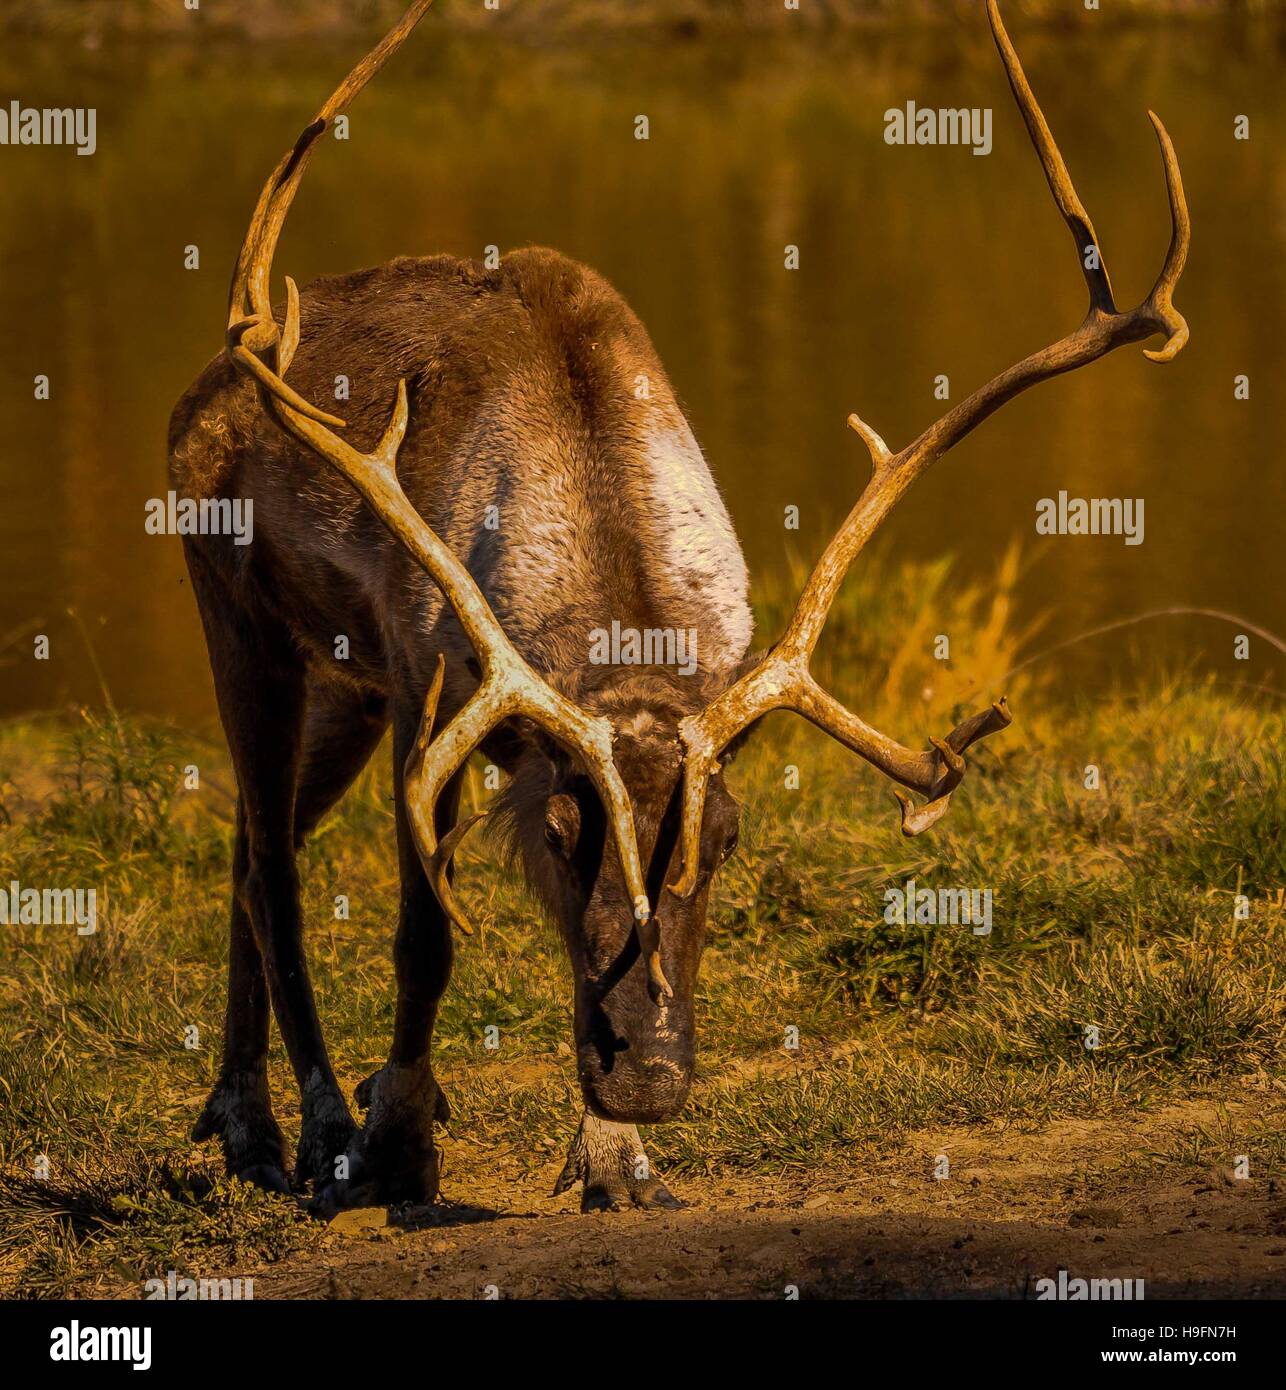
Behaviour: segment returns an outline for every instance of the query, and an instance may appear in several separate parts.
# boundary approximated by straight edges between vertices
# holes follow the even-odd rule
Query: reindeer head
[[[701,828],[696,889],[682,898],[665,890],[664,883],[678,868],[682,763],[681,720],[705,705],[712,693],[708,677],[680,678],[658,672],[594,667],[567,676],[577,701],[612,722],[614,760],[629,796],[646,891],[662,926],[664,990],[650,990],[647,966],[641,960],[634,901],[599,794],[577,760],[543,736],[524,740],[496,813],[529,883],[559,925],[575,975],[575,1034],[579,1077],[587,1105],[600,1117],[630,1123],[655,1122],[676,1113],[688,1092],[695,1060],[694,992],[704,943],[707,907],[714,873],[736,848],[740,810],[718,774],[711,780]]]
[[[721,782],[728,751],[767,712],[784,708],[803,715],[900,785],[926,797],[920,805],[896,787],[903,833],[914,836],[940,820],[963,775],[967,747],[1011,722],[1003,698],[917,752],[865,724],[818,685],[808,667],[829,609],[855,557],[908,489],[932,464],[1010,398],[1032,386],[1159,333],[1167,343],[1146,357],[1170,362],[1187,342],[1188,327],[1171,300],[1187,258],[1190,230],[1177,158],[1165,128],[1150,112],[1161,150],[1172,221],[1170,249],[1151,293],[1131,311],[1117,310],[1100,244],[1000,19],[996,0],[987,0],[988,20],[1014,95],[1059,210],[1072,233],[1091,303],[1079,328],[1004,371],[957,405],[896,454],[855,414],[848,421],[871,453],[873,477],[813,569],[782,638],[718,689],[692,687],[681,695],[635,682],[565,691],[533,670],[509,640],[468,571],[407,500],[396,476],[396,456],[408,424],[406,386],[400,382],[390,424],[375,451],[364,456],[333,431],[344,423],[307,402],[283,380],[299,338],[299,294],[290,279],[284,325],[274,321],[268,285],[276,239],[316,139],[413,29],[431,0],[416,0],[393,31],[354,69],[279,165],[261,194],[234,276],[227,340],[233,362],[258,382],[262,403],[282,427],[342,472],[445,595],[477,657],[481,681],[457,713],[438,727],[443,659],[428,692],[420,736],[404,770],[407,808],[425,869],[447,914],[468,932],[447,871],[454,851],[476,815],[438,839],[434,811],[440,796],[474,749],[503,725],[521,724],[530,734],[506,803],[529,875],[562,924],[577,976],[576,1019],[581,1081],[589,1104],[609,1119],[659,1119],[673,1112],[687,1091],[692,1069],[692,999],[712,873],[736,842],[736,808]]]

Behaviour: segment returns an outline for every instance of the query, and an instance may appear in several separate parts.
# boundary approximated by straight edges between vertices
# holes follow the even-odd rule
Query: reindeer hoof
[[[217,1082],[193,1128],[191,1137],[197,1143],[217,1136],[223,1144],[226,1174],[270,1192],[288,1194],[290,1189],[284,1166],[284,1140],[271,1110],[265,1077],[256,1072],[223,1077]]]
[[[677,1198],[661,1184],[656,1184],[656,1191],[652,1195],[588,1185],[583,1191],[581,1203],[582,1214],[597,1212],[618,1212],[632,1207],[645,1210],[656,1209],[679,1210],[687,1205]]]
[[[439,1187],[439,1151],[434,1149],[428,1158],[421,1153],[411,1155],[401,1161],[376,1167],[370,1165],[363,1154],[359,1137],[349,1155],[350,1175],[345,1179],[337,1179],[320,1186],[307,1208],[310,1214],[329,1221],[341,1211],[361,1208],[429,1205],[437,1199]]]
[[[306,1207],[309,1215],[326,1222],[331,1222],[340,1212],[364,1208],[391,1205],[380,1200],[373,1184],[338,1180],[321,1186]]]
[[[337,1091],[322,1091],[315,1099],[306,1098],[304,1117],[297,1146],[294,1185],[297,1191],[312,1183],[315,1192],[334,1180],[342,1159],[346,1156],[357,1130],[344,1101]]]
[[[645,1210],[678,1210],[686,1206],[650,1170],[650,1165],[635,1126],[600,1120],[586,1112],[570,1147],[566,1162],[553,1190],[557,1196],[579,1181],[583,1184],[581,1199],[581,1213],[628,1210],[632,1207]]]
[[[582,1215],[593,1212],[617,1212],[633,1208],[645,1210],[682,1210],[687,1204],[675,1196],[663,1183],[654,1180],[646,1183],[617,1183],[611,1184],[587,1183],[582,1191],[581,1206]]]
[[[349,1144],[344,1171],[319,1187],[311,1211],[328,1219],[339,1210],[365,1206],[420,1205],[432,1203],[438,1195],[441,1154],[434,1141],[434,1123],[449,1120],[449,1105],[427,1066],[395,1066],[390,1063],[359,1084],[354,1093],[357,1105],[367,1112],[364,1125]]]
[[[257,1164],[237,1171],[234,1176],[239,1180],[268,1192],[283,1195],[291,1195],[290,1183],[283,1168],[277,1165],[265,1164]]]

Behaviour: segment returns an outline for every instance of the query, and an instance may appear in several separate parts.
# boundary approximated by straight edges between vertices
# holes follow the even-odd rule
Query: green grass
[[[684,1117],[647,1135],[657,1164],[678,1175],[797,1170],[859,1162],[923,1129],[1107,1115],[1179,1095],[1196,1083],[1282,1069],[1286,779],[1280,711],[1209,683],[1157,683],[1148,694],[1067,705],[1050,692],[1051,669],[1038,663],[1009,681],[1033,635],[1012,630],[1009,602],[1022,570],[1014,555],[984,585],[959,587],[945,564],[869,568],[850,582],[819,651],[818,675],[863,716],[911,744],[948,729],[961,712],[1008,689],[1017,722],[970,753],[970,770],[946,820],[927,836],[904,841],[886,784],[801,722],[775,715],[729,774],[745,807],[740,851],[717,884],[700,990],[701,1075]],[[98,887],[99,931],[89,938],[61,926],[0,926],[0,1279],[9,1294],[84,1293],[177,1270],[201,1275],[246,1258],[279,1259],[320,1239],[296,1205],[223,1180],[216,1155],[185,1137],[216,1072],[222,1011],[231,809],[227,760],[213,745],[104,711],[0,728],[0,883]],[[579,1109],[570,1055],[570,980],[556,937],[482,837],[463,850],[461,887],[480,932],[460,945],[435,1044],[453,1105],[452,1131],[529,1170],[562,1153]],[[318,1006],[341,1081],[350,1088],[383,1060],[392,1024],[396,870],[385,750],[304,852],[302,868]],[[913,876],[921,886],[990,888],[994,930],[886,923],[883,893]],[[276,1043],[271,1071],[278,1111],[289,1133],[298,1116],[293,1084]],[[779,627],[789,585],[761,601],[761,630]],[[932,636],[952,633],[953,663],[932,660]],[[499,1054],[483,1047],[488,1024],[502,1030]],[[1101,789],[1085,790],[1084,767],[1101,768]],[[338,893],[350,898],[349,920],[333,917]],[[200,767],[200,789],[183,785],[189,764]]]

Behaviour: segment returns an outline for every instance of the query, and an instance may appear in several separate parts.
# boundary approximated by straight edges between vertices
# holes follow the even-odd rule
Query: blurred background
[[[727,498],[757,585],[771,589],[820,549],[867,480],[866,452],[844,421],[856,409],[897,449],[948,407],[932,391],[943,373],[957,402],[993,373],[1074,327],[1084,310],[1084,286],[991,44],[981,4],[801,0],[798,14],[776,1],[636,0],[627,5],[504,0],[499,14],[457,0],[436,10],[353,109],[348,141],[326,140],[301,190],[275,265],[300,281],[405,255],[548,243],[604,272],[646,323]],[[144,533],[145,501],[165,494],[165,425],[175,400],[221,344],[229,272],[262,180],[326,95],[402,4],[207,0],[192,14],[177,0],[17,0],[0,8],[0,97],[28,106],[95,106],[98,151],[0,146],[0,714],[101,698],[100,676],[119,706],[206,728],[215,720],[208,667],[177,539]],[[1145,294],[1162,262],[1170,228],[1149,106],[1166,120],[1181,158],[1194,226],[1192,257],[1177,299],[1193,330],[1189,348],[1163,369],[1132,348],[1012,402],[937,467],[899,507],[865,567],[955,556],[955,583],[985,586],[1018,546],[1014,623],[1043,623],[1032,650],[1145,610],[1181,604],[1229,610],[1266,628],[1286,632],[1286,479],[1280,446],[1286,285],[1281,7],[1266,3],[1150,3],[1009,2],[1006,20],[1100,236],[1122,306]],[[1072,646],[1058,656],[1058,692],[1077,696],[1179,670],[1283,687],[1286,662],[1258,644],[1253,673],[1233,658],[1234,627],[1173,617]],[[922,107],[993,107],[994,152],[886,145],[883,112],[912,100]],[[1145,498],[1146,541],[1035,535],[1036,501],[1058,494]],[[51,636],[52,660],[31,661],[34,634]],[[51,400],[33,399],[35,374],[51,377]],[[1234,377],[1250,376],[1250,400],[1234,400]],[[799,246],[800,269],[782,268],[786,244]],[[1250,116],[1250,140],[1233,139],[1237,116]],[[637,114],[649,116],[650,140],[633,138]],[[800,508],[799,531],[783,528],[786,506]],[[199,247],[200,269],[184,269],[186,246]]]

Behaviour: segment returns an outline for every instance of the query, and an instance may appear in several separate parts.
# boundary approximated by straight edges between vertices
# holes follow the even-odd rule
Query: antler
[[[908,489],[937,460],[1004,403],[1031,386],[1094,361],[1121,346],[1164,332],[1166,344],[1145,356],[1156,362],[1172,361],[1188,340],[1188,326],[1171,301],[1189,251],[1190,227],[1178,163],[1170,138],[1159,118],[1149,111],[1161,148],[1172,221],[1172,238],[1161,273],[1145,301],[1126,313],[1117,310],[1096,235],[1002,23],[996,0],[987,0],[988,19],[1015,98],[1057,204],[1072,233],[1090,297],[1088,313],[1077,330],[1004,371],[934,423],[896,455],[856,414],[847,421],[866,443],[874,465],[872,479],[810,575],[784,635],[761,661],[699,714],[681,721],[680,732],[685,746],[681,872],[670,890],[683,898],[692,895],[698,878],[699,838],[708,781],[730,740],[757,718],[775,709],[790,709],[804,716],[899,783],[929,798],[918,808],[898,789],[903,833],[914,836],[940,820],[964,772],[963,752],[973,743],[1011,723],[1005,699],[960,724],[943,739],[932,739],[933,752],[915,753],[870,727],[816,684],[808,664],[832,603],[854,559]]]
[[[481,684],[453,719],[433,737],[445,666],[441,656],[427,697],[418,740],[406,764],[404,780],[407,810],[423,866],[447,914],[467,934],[470,929],[451,888],[446,868],[461,838],[478,817],[470,818],[438,843],[434,812],[440,794],[474,749],[500,722],[519,715],[531,720],[582,760],[608,812],[627,885],[634,902],[636,928],[654,1000],[672,993],[661,967],[658,926],[651,913],[638,850],[630,801],[613,759],[614,729],[609,719],[588,714],[549,686],[514,648],[467,569],[411,505],[396,476],[397,455],[408,426],[406,381],[399,381],[392,417],[379,443],[370,454],[361,454],[332,430],[344,428],[344,421],[308,403],[283,380],[300,337],[299,295],[294,281],[288,277],[285,322],[279,329],[272,312],[269,283],[276,242],[303,171],[319,136],[405,40],[432,0],[415,0],[395,27],[349,74],[277,167],[260,196],[237,265],[232,284],[227,344],[232,361],[259,384],[261,402],[281,427],[336,468],[364,498],[391,533],[432,577],[452,607],[481,664]]]

